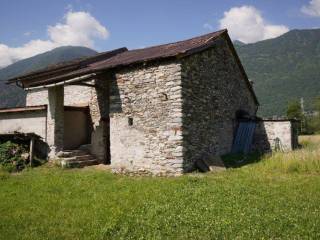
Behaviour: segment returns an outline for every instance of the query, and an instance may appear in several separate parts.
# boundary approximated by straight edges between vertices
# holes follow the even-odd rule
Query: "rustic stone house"
[[[135,50],[119,49],[99,54],[96,56],[54,66],[9,80],[9,83],[15,83],[27,91],[26,109],[20,110],[26,114],[40,114],[44,120],[33,125],[44,128],[41,133],[49,147],[49,158],[55,158],[59,152],[68,149],[76,149],[82,145],[101,162],[111,164],[114,171],[119,171],[174,175],[189,171],[194,168],[194,162],[206,154],[222,155],[230,152],[239,118],[255,118],[258,107],[258,101],[226,30],[224,30],[179,42]],[[36,108],[41,108],[42,114]]]

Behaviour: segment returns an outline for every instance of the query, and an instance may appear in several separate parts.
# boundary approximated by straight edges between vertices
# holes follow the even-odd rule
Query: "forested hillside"
[[[288,101],[295,99],[299,99],[303,97],[305,101],[306,109],[311,109],[313,98],[320,95],[320,29],[314,29],[312,30],[293,30],[277,38],[263,41],[252,44],[235,44],[239,55],[244,66],[249,76],[250,80],[254,81],[254,88],[261,104],[260,113],[265,116],[280,115],[284,115]]]

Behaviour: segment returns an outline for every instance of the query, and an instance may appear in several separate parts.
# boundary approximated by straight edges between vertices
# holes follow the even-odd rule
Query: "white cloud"
[[[0,68],[13,63],[16,61],[33,56],[37,54],[45,52],[57,47],[66,45],[94,47],[94,39],[99,38],[106,39],[109,35],[108,30],[103,26],[92,16],[86,12],[77,12],[69,11],[64,17],[64,23],[58,23],[53,26],[49,26],[47,30],[49,38],[49,40],[39,40],[41,39],[32,40],[20,47],[16,47],[12,48],[4,44],[0,44]]]
[[[213,30],[213,26],[211,24],[207,23],[206,22],[203,26],[203,28],[204,28],[211,31]]]
[[[25,36],[29,36],[33,33],[29,31],[28,32],[24,32],[23,35]]]
[[[320,17],[320,0],[311,0],[308,5],[303,6],[301,9],[302,13],[303,13],[310,16],[315,17]]]
[[[230,11],[224,12],[224,17],[219,21],[220,25],[220,28],[227,28],[232,39],[240,40],[245,43],[251,43],[271,38],[274,38],[285,33],[289,31],[288,27],[284,25],[276,25],[268,24],[263,18],[260,12],[255,7],[251,6],[242,6],[240,7],[234,7],[229,10]]]

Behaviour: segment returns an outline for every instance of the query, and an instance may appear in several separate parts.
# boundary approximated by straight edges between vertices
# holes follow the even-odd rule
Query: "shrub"
[[[1,168],[6,170],[10,172],[19,171],[25,168],[27,163],[27,161],[21,156],[25,153],[27,153],[26,147],[9,141],[4,143],[0,144],[0,162]]]

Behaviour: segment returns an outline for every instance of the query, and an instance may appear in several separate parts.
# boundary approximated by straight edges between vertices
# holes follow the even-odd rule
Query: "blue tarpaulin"
[[[253,140],[254,133],[256,125],[256,123],[252,121],[247,121],[249,122],[240,122],[238,127],[234,141],[232,148],[232,153],[242,153],[246,154],[250,152],[251,147]]]

